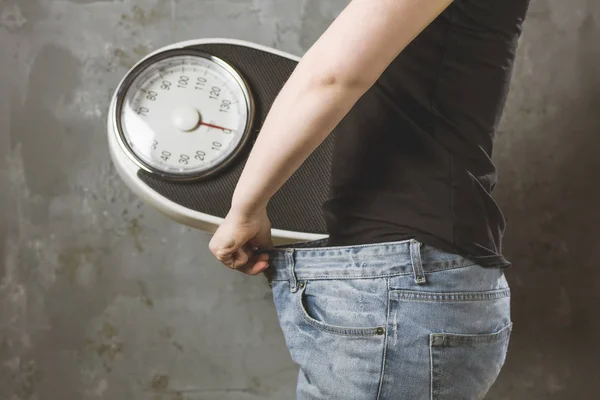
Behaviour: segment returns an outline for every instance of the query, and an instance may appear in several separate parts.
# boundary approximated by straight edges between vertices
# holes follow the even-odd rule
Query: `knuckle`
[[[218,248],[220,249],[216,249],[215,252],[214,252],[217,258],[224,259],[228,258],[228,257],[230,253],[226,249]]]

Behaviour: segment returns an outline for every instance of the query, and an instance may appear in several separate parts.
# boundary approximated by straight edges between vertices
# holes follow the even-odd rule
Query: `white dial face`
[[[192,54],[180,54],[157,60],[138,74],[127,88],[121,103],[119,120],[121,139],[136,159],[152,171],[173,177],[191,177],[205,175],[236,155],[245,139],[251,119],[251,106],[249,92],[236,72],[221,61],[211,57]]]

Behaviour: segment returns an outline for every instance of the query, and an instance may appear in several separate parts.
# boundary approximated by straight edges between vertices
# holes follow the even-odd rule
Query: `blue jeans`
[[[482,399],[496,380],[505,361],[512,325],[510,314],[510,291],[502,269],[481,267],[462,257],[424,245],[414,240],[342,247],[326,247],[326,239],[270,249],[270,266],[267,271],[280,324],[292,359],[300,368],[297,386],[297,400],[463,400]]]

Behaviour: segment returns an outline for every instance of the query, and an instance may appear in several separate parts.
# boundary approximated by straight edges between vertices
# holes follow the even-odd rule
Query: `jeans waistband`
[[[270,258],[269,262],[270,266],[265,273],[270,280],[289,280],[295,282],[299,280],[318,279],[345,279],[381,277],[414,274],[416,283],[425,283],[425,273],[474,265],[475,262],[456,254],[446,252],[411,239],[403,241],[361,245],[326,247],[327,238],[315,241],[298,243],[291,245],[279,246],[264,252],[269,254]]]

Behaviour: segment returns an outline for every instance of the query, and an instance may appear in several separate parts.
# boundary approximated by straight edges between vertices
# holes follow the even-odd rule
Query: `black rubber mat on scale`
[[[220,58],[229,63],[238,70],[247,82],[254,97],[256,113],[252,133],[252,137],[242,155],[224,172],[207,180],[194,182],[173,182],[141,170],[138,173],[139,178],[159,194],[178,204],[193,210],[223,218],[229,210],[233,193],[247,159],[249,151],[275,98],[297,65],[295,61],[267,52],[239,45],[229,44],[205,44],[192,47]],[[326,228],[321,209],[323,203],[327,198],[330,179],[331,161],[335,130],[314,152],[274,196],[269,203],[268,212],[273,228],[292,231],[325,234]]]

